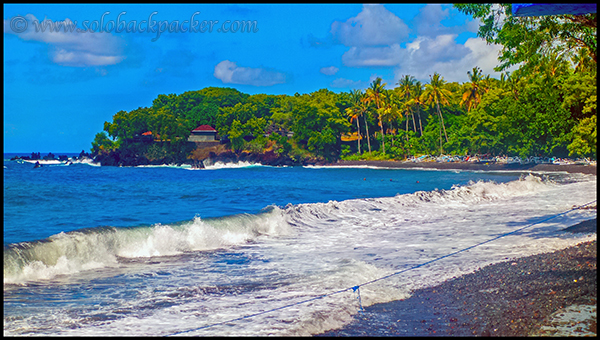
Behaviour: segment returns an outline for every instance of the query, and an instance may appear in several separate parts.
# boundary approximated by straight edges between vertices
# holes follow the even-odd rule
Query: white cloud
[[[348,79],[342,78],[338,78],[336,79],[330,83],[330,87],[335,88],[339,88],[358,89],[364,89],[366,86],[364,82],[362,81],[356,81]]]
[[[27,28],[22,32],[17,33],[12,29],[11,25],[16,23],[15,19],[20,17],[15,17],[9,20],[4,20],[4,32],[14,35],[23,40],[45,43],[49,46],[49,57],[55,63],[65,66],[80,67],[114,65],[126,59],[122,52],[124,44],[120,38],[108,33],[90,32],[81,32],[65,30],[64,27],[74,26],[72,21],[68,18],[63,21],[55,21],[53,25],[62,25],[62,29],[53,32],[48,26],[43,30],[39,23],[37,29],[35,22],[39,22],[35,16],[28,14],[24,17],[27,22],[26,27],[24,22],[20,22],[17,28]]]
[[[421,37],[416,39],[410,47],[411,57],[415,62],[424,63],[428,63],[440,61],[447,61],[458,60],[466,56],[470,52],[468,48],[455,42],[456,35],[439,35],[434,38]]]
[[[371,6],[365,5],[358,15],[343,22],[334,22],[331,32],[334,39],[350,48],[342,55],[343,65],[350,67],[394,68],[394,80],[388,83],[388,88],[393,87],[402,75],[409,74],[426,83],[434,72],[440,73],[445,80],[463,82],[468,80],[467,72],[477,65],[484,73],[498,78],[500,74],[492,70],[498,63],[497,59],[500,46],[486,44],[482,38],[470,38],[463,44],[456,42],[460,32],[477,32],[478,22],[474,20],[469,20],[450,26],[442,24],[442,20],[453,20],[451,7],[435,4],[424,6],[412,21],[419,36],[407,42],[408,27],[396,16],[381,5]],[[331,85],[341,87],[351,82],[340,77]]]
[[[434,37],[439,35],[456,34],[464,32],[468,32],[477,33],[479,26],[479,20],[467,19],[460,25],[442,24],[442,20],[451,19],[452,15],[450,11],[450,6],[439,4],[428,4],[419,9],[419,14],[411,21],[414,23],[417,34],[420,36]]]
[[[50,54],[52,61],[60,65],[81,67],[90,66],[98,66],[113,65],[118,63],[125,57],[119,56],[104,56],[82,51],[77,51],[59,48],[54,49]]]
[[[351,67],[371,67],[394,66],[401,62],[403,52],[398,44],[392,44],[394,45],[383,47],[351,47],[348,51],[343,54],[342,59],[344,65]]]
[[[379,46],[388,45],[400,42],[408,36],[409,28],[401,19],[381,5],[363,5],[363,10],[355,17],[353,17],[344,22],[335,21],[332,25],[330,33],[332,34],[334,40],[346,46],[352,47],[357,46]]]
[[[439,34],[448,30],[450,28],[441,25],[441,20],[448,16],[449,12],[449,9],[444,10],[441,5],[437,4],[428,4],[423,7],[419,10],[419,14],[414,18],[413,22],[415,22],[416,30],[419,35],[431,36],[435,36]]]
[[[287,74],[266,68],[258,68],[240,67],[234,62],[228,60],[224,60],[215,66],[214,72],[214,76],[226,84],[228,83],[257,86],[271,86],[277,84],[285,83],[287,80]]]
[[[498,64],[497,59],[498,53],[502,47],[498,45],[489,45],[483,40],[479,38],[471,38],[466,41],[464,45],[458,44],[452,40],[444,44],[436,43],[423,44],[423,39],[420,44],[414,44],[409,49],[409,57],[401,62],[395,70],[395,83],[399,80],[402,75],[407,74],[413,75],[417,79],[423,81],[429,81],[429,76],[436,72],[440,73],[446,81],[464,82],[468,80],[467,71],[471,71],[476,66],[482,69],[484,74],[489,74],[494,77],[499,77],[499,74],[492,69]],[[440,57],[435,57],[431,58],[426,62],[421,61],[428,55],[433,55],[434,51],[445,55],[446,51],[454,51],[458,51],[454,58]],[[451,56],[454,52],[448,52]]]
[[[321,73],[329,76],[334,75],[340,70],[336,67],[334,66],[330,66],[328,67],[324,67],[320,69],[320,73]]]

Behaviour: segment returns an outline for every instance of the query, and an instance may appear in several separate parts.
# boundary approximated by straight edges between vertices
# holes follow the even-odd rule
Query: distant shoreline
[[[523,164],[519,163],[504,164],[498,163],[491,163],[487,164],[483,163],[455,162],[413,162],[391,161],[346,161],[340,160],[339,162],[327,164],[329,166],[369,166],[385,168],[391,168],[414,169],[422,168],[444,170],[500,171],[511,170],[511,171],[556,172],[578,173],[596,175],[596,166],[592,165],[568,164],[569,165],[527,163]]]
[[[241,161],[248,161],[273,166],[305,166],[309,165],[328,166],[367,166],[383,168],[418,169],[457,170],[484,171],[521,171],[544,172],[557,172],[578,173],[596,175],[596,165],[572,164],[524,163],[485,163],[463,162],[430,162],[426,161],[420,162],[398,161],[351,161],[339,160],[335,162],[313,161],[298,163],[272,155],[261,155],[243,154],[240,155],[230,152],[223,155],[216,155],[210,159],[214,162],[220,161],[226,163],[233,163]],[[166,163],[158,162],[146,162],[139,164],[135,162],[125,162],[125,166],[150,165],[167,165]],[[31,154],[21,153],[4,153],[4,155],[13,155],[18,156],[22,159],[28,159]],[[186,160],[183,164],[194,164],[190,160]],[[102,164],[104,166],[117,165],[115,164]]]

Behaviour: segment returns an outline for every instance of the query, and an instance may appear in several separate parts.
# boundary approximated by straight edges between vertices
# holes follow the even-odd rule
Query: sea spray
[[[595,238],[595,235],[560,234],[562,228],[596,216],[594,210],[577,210],[509,236],[414,270],[408,269],[565,211],[596,198],[595,176],[546,178],[527,175],[511,182],[475,181],[454,186],[439,184],[440,189],[414,190],[393,196],[361,198],[272,206],[259,214],[241,214],[212,219],[199,217],[179,223],[166,223],[130,228],[92,228],[81,233],[99,234],[82,243],[103,243],[101,252],[114,254],[114,267],[106,260],[101,269],[76,272],[49,280],[25,281],[25,286],[5,285],[5,335],[35,334],[104,336],[117,334],[140,335],[307,335],[342,326],[358,312],[357,293],[351,287],[384,278],[360,288],[362,305],[407,298],[412,290],[436,284],[452,277],[471,272],[484,265],[522,256],[550,251]],[[465,174],[431,173],[410,177],[413,172],[401,170],[402,178],[422,181],[413,187],[418,189],[429,180],[437,185],[445,175],[454,183]],[[296,177],[296,169],[262,169],[227,169],[228,177],[234,173],[243,175],[292,172]],[[70,261],[58,251],[44,266],[62,268]],[[364,182],[362,172],[351,183],[373,182],[378,170],[352,170],[364,172],[369,178]],[[353,172],[325,169],[304,171],[316,175],[332,171],[337,177],[352,176]],[[69,240],[72,233],[63,233],[44,240],[49,243],[62,238]],[[190,172],[203,180],[217,172]],[[242,191],[236,190],[230,202],[239,202]],[[163,175],[169,169],[142,169]],[[230,323],[226,321],[274,310]],[[88,255],[89,260],[103,257]],[[122,172],[141,169],[117,169]],[[78,249],[63,244],[61,248]],[[339,294],[323,296],[342,290]]]
[[[247,161],[229,162],[224,162],[220,161],[214,162],[210,159],[205,159],[203,162],[204,169],[208,170],[229,169],[243,168],[254,167],[259,167],[266,166],[259,163],[251,163]]]
[[[58,275],[67,275],[86,270],[118,265],[120,258],[137,258],[178,255],[187,252],[212,250],[244,244],[263,235],[271,236],[290,233],[289,225],[284,221],[282,210],[276,207],[268,207],[263,213],[256,215],[247,214],[203,220],[196,216],[192,221],[169,225],[158,224],[151,226],[144,226],[127,228],[105,227],[93,228],[54,235],[45,240],[10,245],[4,249],[4,284],[50,279]]]

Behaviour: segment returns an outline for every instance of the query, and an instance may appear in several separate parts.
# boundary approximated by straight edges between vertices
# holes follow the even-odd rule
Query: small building
[[[217,136],[217,130],[208,125],[202,125],[192,130],[188,140],[190,142],[209,142],[218,141]]]

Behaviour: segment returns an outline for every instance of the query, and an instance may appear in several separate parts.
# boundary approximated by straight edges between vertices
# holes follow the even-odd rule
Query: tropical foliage
[[[331,161],[338,159],[399,159],[426,154],[482,154],[516,156],[597,157],[595,14],[580,16],[549,16],[534,18],[514,18],[510,13],[510,5],[465,4],[455,7],[484,21],[478,35],[493,43],[504,45],[498,70],[504,70],[510,66],[519,66],[511,72],[505,71],[497,80],[486,74],[476,65],[465,73],[469,79],[464,83],[448,82],[436,71],[424,84],[409,74],[400,76],[395,86],[388,88],[381,78],[374,79],[366,89],[335,93],[325,88],[311,93],[290,95],[245,94],[234,89],[211,87],[179,94],[158,95],[151,106],[116,113],[92,142],[92,153],[118,152],[157,158],[186,159],[193,150],[187,140],[191,130],[205,124],[214,127],[227,147],[236,152],[264,152],[270,149],[297,162],[309,158]]]

